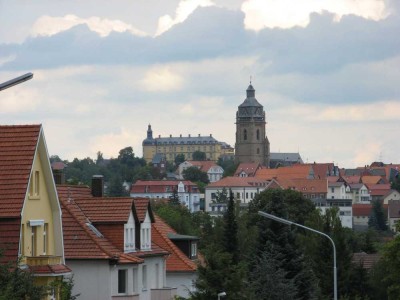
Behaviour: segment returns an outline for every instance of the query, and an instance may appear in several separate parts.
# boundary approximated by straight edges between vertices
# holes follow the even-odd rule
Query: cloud
[[[172,71],[169,67],[161,66],[154,66],[151,70],[147,71],[144,77],[141,81],[141,85],[146,91],[153,92],[164,92],[177,90],[181,88],[184,82],[183,78],[177,73]]]
[[[350,14],[377,21],[385,18],[388,14],[383,0],[327,0],[323,1],[317,0],[299,0],[295,1],[289,0],[247,0],[242,5],[242,10],[245,14],[245,18],[244,23],[247,29],[258,31],[264,28],[291,28],[297,26],[306,27],[310,21],[310,14],[315,13],[320,13],[327,11],[335,15],[335,20],[338,21],[345,15]]]
[[[119,20],[111,20],[106,18],[92,17],[86,19],[78,17],[79,16],[69,14],[62,17],[41,16],[33,25],[31,31],[31,36],[35,37],[40,36],[51,36],[64,31],[68,30],[77,25],[86,24],[90,30],[97,33],[102,37],[107,37],[112,31],[119,32],[128,32],[134,35],[139,36],[146,36],[146,33],[134,27]]]
[[[158,25],[156,32],[156,36],[160,35],[167,31],[173,26],[186,20],[188,16],[194,12],[198,7],[205,7],[215,5],[211,0],[181,0],[178,5],[176,9],[174,18],[169,15],[165,15],[159,18]]]

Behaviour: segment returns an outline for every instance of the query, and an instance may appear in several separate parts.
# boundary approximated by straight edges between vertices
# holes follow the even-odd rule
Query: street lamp
[[[220,300],[221,297],[225,297],[226,296],[226,292],[222,292],[218,293],[217,297],[218,295],[218,300]]]
[[[0,91],[1,91],[5,89],[9,88],[13,86],[21,83],[24,82],[33,78],[33,73],[27,73],[23,75],[10,80],[0,84]]]
[[[294,225],[311,231],[324,236],[325,237],[329,239],[332,244],[333,250],[333,267],[334,287],[334,300],[337,300],[337,279],[336,258],[336,250],[334,242],[328,235],[324,233],[308,227],[300,224],[295,223],[291,221],[281,218],[275,216],[258,210],[258,214],[262,216],[282,223],[288,225]]]

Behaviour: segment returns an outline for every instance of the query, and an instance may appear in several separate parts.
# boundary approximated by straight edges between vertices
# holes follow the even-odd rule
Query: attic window
[[[86,225],[90,228],[92,232],[96,234],[97,237],[103,238],[104,236],[99,232],[97,228],[96,228],[90,223],[86,223]]]

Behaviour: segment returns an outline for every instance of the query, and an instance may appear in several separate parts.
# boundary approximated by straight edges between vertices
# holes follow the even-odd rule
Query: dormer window
[[[135,251],[135,228],[133,216],[131,211],[128,221],[128,223],[124,224],[124,252],[130,252]]]
[[[140,236],[141,242],[141,250],[151,250],[151,222],[148,211],[147,213],[146,211],[146,216],[145,220],[141,224]]]

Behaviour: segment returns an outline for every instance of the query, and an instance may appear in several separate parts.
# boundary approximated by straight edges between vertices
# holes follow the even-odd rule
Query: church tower
[[[240,163],[250,162],[259,163],[264,166],[269,166],[270,149],[268,139],[266,135],[266,129],[265,112],[262,105],[257,100],[255,97],[255,90],[250,82],[250,84],[246,91],[247,96],[243,103],[238,108],[236,115],[236,132],[235,155],[235,162]]]

